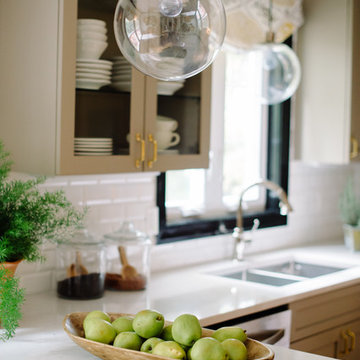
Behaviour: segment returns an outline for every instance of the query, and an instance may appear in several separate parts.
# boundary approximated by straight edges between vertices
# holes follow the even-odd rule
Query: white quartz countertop
[[[1,358],[11,355],[15,359],[37,360],[48,359],[60,360],[65,359],[90,360],[96,357],[80,348],[68,338],[62,327],[62,321],[67,313],[82,311],[103,310],[108,312],[133,313],[145,308],[152,308],[162,312],[167,320],[174,320],[180,313],[191,313],[198,316],[204,326],[278,306],[306,297],[358,283],[360,283],[360,254],[348,252],[343,245],[322,245],[279,251],[247,258],[247,264],[262,262],[263,264],[290,256],[311,259],[330,265],[346,266],[350,268],[343,271],[294,284],[278,287],[268,286],[226,278],[209,274],[209,272],[215,272],[220,268],[233,266],[230,260],[188,268],[153,274],[149,286],[145,291],[129,292],[119,292],[107,291],[104,297],[96,300],[76,301],[57,298],[55,291],[25,296],[26,300],[23,309],[24,316],[14,338],[0,345]],[[326,358],[274,346],[275,360],[320,360]]]

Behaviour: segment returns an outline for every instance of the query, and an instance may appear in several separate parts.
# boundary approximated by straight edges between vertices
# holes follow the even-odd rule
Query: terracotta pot
[[[12,276],[13,276],[18,266],[22,260],[17,260],[19,261],[12,262],[8,262],[0,263],[5,266],[5,268],[9,270]]]

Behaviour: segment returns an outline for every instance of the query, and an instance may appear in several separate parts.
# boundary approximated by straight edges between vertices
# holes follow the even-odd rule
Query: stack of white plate
[[[96,19],[78,19],[77,28],[77,56],[76,79],[76,84],[77,88],[96,90],[103,86],[110,84],[112,62],[104,60],[98,60],[108,45],[106,32],[107,34],[106,24],[104,21]]]
[[[112,63],[111,61],[103,60],[81,59],[76,59],[76,87],[83,89],[89,89],[96,90],[111,83],[111,75]]]
[[[76,137],[75,140],[74,147],[75,151],[75,155],[80,156],[101,156],[112,155],[113,151],[113,138],[86,138]]]
[[[131,65],[123,56],[119,56],[112,59],[113,60],[112,77],[111,82],[111,86],[117,90],[130,92],[131,88],[131,73],[132,69]]]

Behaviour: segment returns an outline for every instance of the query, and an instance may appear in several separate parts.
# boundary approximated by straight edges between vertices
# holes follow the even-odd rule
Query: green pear
[[[202,333],[202,329],[199,321],[197,317],[193,315],[189,314],[182,314],[175,319],[172,325],[172,335],[175,341],[183,345],[191,346],[201,337]]]
[[[144,338],[157,337],[161,332],[164,326],[164,316],[160,313],[153,310],[147,309],[138,312],[135,316],[133,323],[133,328],[136,333],[140,336]]]
[[[164,341],[163,339],[156,337],[152,337],[148,339],[141,345],[140,351],[148,353],[152,353],[155,346],[159,343]]]
[[[142,343],[142,340],[139,335],[134,332],[130,331],[126,331],[119,333],[115,338],[113,345],[116,347],[128,349],[135,350],[139,351],[141,347]]]
[[[229,357],[229,360],[246,360],[247,358],[247,349],[244,343],[238,339],[234,339],[230,338],[225,340],[221,342],[222,347],[224,348],[227,353]]]
[[[232,338],[237,339],[243,342],[245,342],[247,338],[247,336],[245,332],[242,328],[238,327],[232,327],[228,326],[230,327],[222,327],[216,330],[212,335],[214,338],[221,342],[226,339]]]
[[[155,355],[163,356],[168,357],[174,359],[186,359],[186,353],[185,351],[177,342],[173,341],[165,341],[158,343],[154,348],[152,354]]]
[[[99,318],[105,320],[109,322],[111,322],[110,316],[105,312],[99,310],[95,310],[88,313],[84,319],[84,321],[85,321],[90,318]]]
[[[172,335],[172,324],[165,326],[159,336],[163,339],[167,341],[173,341],[174,339]]]
[[[187,352],[187,360],[192,360],[191,353],[192,347],[190,347]]]
[[[111,324],[111,323],[103,319],[97,318],[88,318],[84,323],[85,338],[91,340],[103,343],[108,344],[112,342],[116,336],[116,331]]]
[[[190,352],[191,360],[227,360],[228,356],[225,350],[219,341],[211,337],[206,337],[198,339],[192,347]]]
[[[121,316],[113,321],[112,324],[119,335],[120,332],[127,331],[134,331],[132,326],[133,318],[128,316]]]

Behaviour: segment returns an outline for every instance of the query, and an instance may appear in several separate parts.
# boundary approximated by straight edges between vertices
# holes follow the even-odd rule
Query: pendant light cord
[[[271,32],[272,32],[272,13],[273,1],[271,0],[269,0],[269,4],[268,17],[268,31]]]
[[[272,30],[272,24],[273,20],[272,13],[273,1],[271,0],[269,0],[268,17],[268,30],[266,34],[266,42],[269,43],[274,42],[275,36],[274,32]]]

